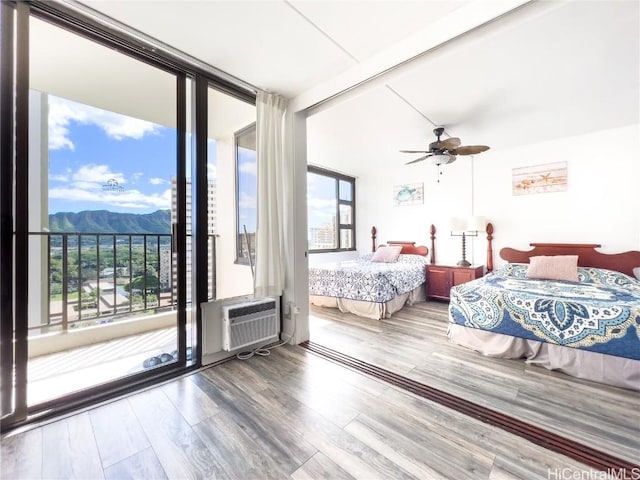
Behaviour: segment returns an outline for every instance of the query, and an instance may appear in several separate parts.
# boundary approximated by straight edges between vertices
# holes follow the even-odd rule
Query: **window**
[[[236,175],[236,201],[237,223],[237,239],[236,244],[237,262],[248,264],[255,261],[255,237],[257,225],[257,166],[256,143],[256,128],[255,123],[235,133]]]
[[[355,250],[355,178],[316,167],[309,166],[307,177],[308,227],[308,247],[310,252],[320,252],[350,250]]]

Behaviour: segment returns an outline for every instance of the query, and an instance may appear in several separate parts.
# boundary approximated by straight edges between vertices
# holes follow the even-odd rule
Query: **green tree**
[[[156,294],[158,290],[159,286],[159,280],[157,276],[148,272],[146,275],[146,293]],[[126,284],[124,287],[127,291],[131,292],[134,290],[139,290],[144,292],[145,288],[145,275],[141,275],[135,277],[130,284]]]

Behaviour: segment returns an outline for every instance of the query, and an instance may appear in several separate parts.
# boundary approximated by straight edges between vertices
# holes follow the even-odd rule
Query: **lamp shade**
[[[472,232],[485,231],[487,222],[484,217],[476,216],[472,216],[468,217],[450,217],[450,230],[454,232]]]
[[[467,230],[467,219],[463,217],[452,217],[450,220],[450,230],[453,232],[463,232]]]
[[[467,223],[466,228],[467,231],[474,231],[476,232],[481,231],[485,231],[487,223],[486,218],[479,216],[474,216],[467,219]]]

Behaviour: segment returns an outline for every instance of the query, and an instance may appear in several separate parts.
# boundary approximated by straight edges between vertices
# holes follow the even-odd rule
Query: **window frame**
[[[307,170],[307,175],[311,173],[331,178],[335,180],[335,195],[336,205],[335,226],[337,248],[315,249],[308,249],[309,254],[353,251],[357,250],[356,245],[356,178],[348,175],[324,168],[312,165],[308,165]],[[352,215],[352,220],[351,224],[344,224],[340,223],[340,208],[342,204],[351,207]],[[351,186],[351,201],[340,199],[340,193],[339,191],[340,181],[348,182]],[[348,248],[341,247],[341,230],[351,230],[352,242],[352,246]],[[307,246],[309,233],[307,229]],[[308,214],[308,206],[307,208],[307,216]]]
[[[240,224],[240,210],[239,206],[240,200],[239,175],[239,157],[238,153],[239,143],[238,139],[241,136],[251,132],[253,130],[255,136],[256,134],[256,122],[252,122],[252,123],[234,132],[234,142],[233,144],[235,160],[235,216],[236,224],[235,229],[236,233],[235,250],[235,264],[242,265],[255,265],[255,243],[253,246],[253,251],[252,264],[249,258],[242,255],[242,233],[239,228]],[[249,247],[249,256],[251,256],[251,244]],[[257,163],[257,144],[256,146],[256,165]],[[256,198],[256,211],[257,209],[257,196]],[[257,182],[257,174],[256,176],[256,184]]]

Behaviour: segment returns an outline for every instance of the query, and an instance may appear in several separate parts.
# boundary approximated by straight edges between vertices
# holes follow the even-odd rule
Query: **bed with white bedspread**
[[[428,251],[427,247],[421,246],[416,247],[414,242],[390,242],[378,248],[397,248],[398,255],[391,261],[375,261],[380,252],[377,248],[375,253],[367,253],[354,260],[322,264],[309,268],[309,285],[310,303],[319,306],[338,308],[342,311],[373,319],[387,318],[406,304],[411,304],[425,299],[425,266],[428,262],[427,255]]]

